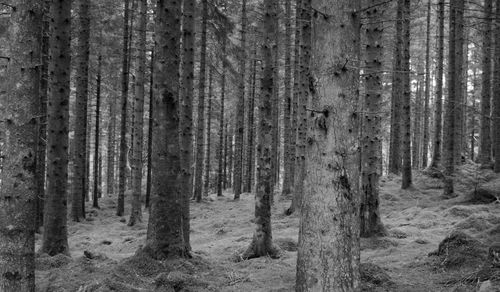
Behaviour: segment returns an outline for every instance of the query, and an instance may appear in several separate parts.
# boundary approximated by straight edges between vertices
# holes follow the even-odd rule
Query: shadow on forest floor
[[[102,198],[100,210],[90,210],[87,221],[69,225],[69,239],[72,258],[61,256],[51,258],[43,255],[37,256],[37,291],[253,291],[294,291],[296,256],[299,218],[295,216],[287,217],[282,214],[291,202],[277,199],[273,209],[273,237],[284,253],[280,259],[261,258],[234,263],[234,255],[246,248],[251,240],[253,232],[253,194],[243,194],[239,202],[232,201],[230,193],[226,193],[226,197],[217,198],[213,195],[200,204],[192,203],[191,212],[191,244],[193,248],[193,259],[186,260],[155,261],[141,254],[134,255],[145,241],[148,213],[144,213],[143,223],[127,228],[126,221],[114,216],[116,203],[110,198]],[[479,170],[473,163],[461,167],[456,178],[458,197],[450,200],[442,200],[441,180],[415,174],[414,188],[404,191],[400,189],[400,177],[383,177],[381,183],[381,210],[382,220],[389,232],[389,237],[362,240],[362,265],[364,291],[476,291],[480,287],[478,283],[490,279],[493,286],[500,282],[500,271],[496,269],[484,271],[487,247],[500,242],[500,207],[499,203],[479,204],[463,203],[470,198],[471,192],[483,185],[499,182],[493,189],[500,190],[500,178],[487,170]],[[457,237],[457,230],[464,234]]]

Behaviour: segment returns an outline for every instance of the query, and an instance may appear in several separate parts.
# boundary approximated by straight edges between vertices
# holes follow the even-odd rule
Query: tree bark
[[[319,17],[314,24],[316,34],[314,46],[315,66],[314,70],[317,74],[318,80],[311,93],[313,110],[309,124],[305,186],[301,210],[297,263],[296,291],[360,291],[359,256],[359,203],[358,199],[359,183],[358,118],[356,117],[359,80],[358,69],[344,65],[356,63],[359,58],[358,54],[359,43],[357,30],[360,26],[359,17],[356,13],[359,9],[360,1],[347,0],[334,2],[322,0],[315,0],[313,7],[324,7],[324,12],[332,17],[327,21]],[[309,66],[310,47],[305,41],[305,52],[302,66]],[[307,12],[311,10],[311,0],[304,0]],[[304,27],[304,41],[309,37],[308,29]],[[327,68],[334,69],[326,76],[322,74]]]
[[[152,184],[152,151],[153,129],[154,102],[154,46],[151,51],[150,76],[149,99],[149,109],[148,132],[148,138],[147,167],[147,178],[146,187],[145,208],[149,209],[150,205],[151,192]],[[190,200],[189,191],[187,200]],[[189,146],[191,149],[191,140]],[[188,190],[191,190],[190,186]]]
[[[431,8],[432,0],[428,0],[427,6],[426,41],[426,50],[425,85],[424,112],[423,119],[423,137],[421,167],[425,169],[428,164],[429,135],[429,110],[431,77],[430,75],[431,73],[430,68],[431,64],[430,55],[430,49],[431,19],[431,15],[432,11]]]
[[[494,161],[494,170],[496,173],[500,173],[500,19],[498,19],[500,12],[500,0],[496,0],[496,8],[495,31],[495,63],[494,80],[493,96],[492,105],[492,119],[493,135],[492,139],[493,143]]]
[[[69,254],[67,235],[67,189],[68,167],[68,138],[70,83],[70,63],[71,55],[70,48],[71,16],[71,2],[67,1],[61,2],[52,1],[50,8],[50,43],[48,99],[48,126],[47,145],[48,149],[47,160],[47,193],[44,212],[44,230],[41,251],[52,256],[58,254]]]
[[[274,66],[273,67],[273,87],[274,85],[272,104],[272,132],[273,140],[271,149],[272,157],[272,185],[273,191],[271,197],[271,204],[274,200],[274,189],[279,182],[279,175],[280,165],[279,161],[280,157],[279,148],[280,140],[279,136],[280,106],[280,75],[279,60],[280,56],[279,43],[280,39],[279,24],[279,18],[280,12],[279,1],[275,1],[274,5],[277,6],[274,8],[276,16],[273,20],[273,32],[274,36],[273,57]]]
[[[43,1],[35,1],[17,0],[10,3],[15,7],[11,12],[7,35],[8,44],[6,52],[10,58],[0,87],[7,92],[2,93],[0,111],[0,115],[3,121],[0,125],[0,142],[2,140],[0,180],[2,184],[0,192],[0,291],[7,292],[15,292],[22,291],[35,292],[35,238],[36,208],[35,199],[37,194],[36,165],[37,137],[39,133],[35,117],[39,110],[40,72],[42,33]]]
[[[254,140],[255,132],[254,119],[256,91],[257,52],[256,45],[253,50],[251,62],[252,66],[251,73],[251,85],[250,92],[248,100],[247,131],[247,142],[246,149],[247,147],[246,158],[246,176],[244,182],[245,184],[244,191],[249,193],[252,192],[253,181],[255,164],[255,156],[254,152],[255,144],[255,138]]]
[[[226,64],[223,60],[222,65],[222,70],[220,83],[221,91],[220,109],[219,116],[220,125],[219,126],[219,158],[218,165],[217,188],[217,196],[219,197],[223,196],[223,190],[225,187],[226,167],[227,141],[227,135],[225,135],[225,113],[224,115],[225,107],[225,98],[226,76]],[[226,38],[224,38],[222,44],[222,56],[226,56]]]
[[[292,103],[292,86],[291,82],[292,78],[292,64],[291,59],[292,35],[291,22],[292,18],[291,7],[291,0],[285,0],[285,41],[284,45],[285,51],[285,67],[284,86],[285,90],[284,95],[284,131],[283,135],[284,141],[284,162],[283,160],[284,167],[283,180],[282,195],[289,195],[292,191],[293,175],[292,170],[293,170],[292,166],[293,160],[291,156],[293,154],[292,147],[292,137],[293,131],[291,127]]]
[[[213,68],[214,67],[210,66],[209,73],[209,82],[207,112],[207,116],[206,121],[207,119],[206,136],[206,144],[205,167],[205,173],[204,186],[203,190],[204,196],[209,196],[210,180],[210,175],[211,167],[210,163],[211,159],[211,130],[212,110],[213,88]]]
[[[401,126],[402,140],[401,138],[402,146],[401,150],[402,156],[402,189],[408,189],[412,184],[411,150],[411,98],[410,75],[410,0],[398,0],[398,5],[402,5],[402,19],[403,23],[402,30],[402,43],[401,47],[402,59],[402,70],[403,92],[401,106]]]
[[[93,208],[99,208],[98,202],[99,194],[101,190],[100,179],[100,145],[100,102],[101,98],[102,66],[102,57],[100,54],[98,57],[98,69],[96,81],[96,112],[95,138],[94,149],[94,178],[93,201]]]
[[[421,127],[422,123],[421,124],[423,102],[422,97],[422,82],[420,77],[421,76],[417,77],[417,81],[415,99],[415,106],[413,114],[413,119],[414,125],[413,125],[412,156],[412,169],[419,169],[420,165],[420,151],[422,135],[421,131]]]

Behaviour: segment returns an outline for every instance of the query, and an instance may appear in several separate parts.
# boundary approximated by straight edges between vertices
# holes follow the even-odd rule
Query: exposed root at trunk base
[[[273,259],[277,259],[281,257],[282,253],[282,250],[276,245],[272,243],[268,244],[263,244],[259,247],[254,240],[252,242],[245,252],[238,257],[237,261],[242,261],[256,258],[265,256]]]

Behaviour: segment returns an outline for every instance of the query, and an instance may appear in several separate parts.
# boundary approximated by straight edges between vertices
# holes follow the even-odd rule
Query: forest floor
[[[148,215],[145,211],[143,222],[133,227],[128,227],[125,219],[114,216],[116,206],[114,198],[102,198],[100,210],[88,209],[87,220],[81,223],[69,223],[69,240],[71,257],[37,255],[37,291],[227,291],[294,291],[299,218],[296,214],[289,217],[282,215],[291,201],[277,197],[273,207],[272,224],[274,241],[284,250],[280,259],[261,258],[237,262],[235,258],[244,251],[251,241],[254,228],[253,221],[254,197],[250,194],[243,194],[240,201],[233,201],[230,192],[220,199],[213,195],[200,203],[191,203],[191,243],[194,257],[189,260],[157,261],[134,254],[145,241]],[[461,168],[457,178],[457,198],[447,200],[441,199],[442,185],[440,180],[417,174],[414,179],[414,187],[404,191],[400,189],[400,177],[383,177],[381,181],[381,217],[390,235],[373,239],[362,239],[363,291],[477,291],[482,278],[477,273],[483,263],[487,247],[495,243],[500,243],[500,203],[478,204],[463,203],[476,187],[488,182],[499,183],[492,187],[500,191],[500,178],[472,164],[468,164]],[[458,229],[473,237],[472,245],[465,248],[464,255],[453,258],[451,254],[444,256],[429,256],[447,236]],[[491,278],[493,287],[500,282],[500,271]],[[40,243],[41,237],[37,237],[37,248]],[[493,288],[484,291],[497,291]]]

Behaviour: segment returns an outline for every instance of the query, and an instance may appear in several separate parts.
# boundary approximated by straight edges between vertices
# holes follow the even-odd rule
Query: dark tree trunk
[[[93,201],[93,208],[99,208],[98,199],[101,191],[100,178],[100,145],[99,147],[100,139],[100,103],[101,98],[102,66],[102,57],[100,54],[98,57],[98,69],[96,81],[96,112],[95,138],[94,149],[94,178]]]
[[[116,97],[111,94],[109,104],[109,122],[108,126],[107,159],[107,176],[106,180],[107,192],[108,196],[114,195],[115,175],[115,161],[116,157],[115,153],[116,144],[115,140],[116,134]]]
[[[274,66],[273,67],[273,81],[272,112],[272,145],[271,149],[272,157],[272,185],[273,189],[271,197],[272,204],[274,200],[274,189],[279,182],[279,170],[280,166],[279,161],[280,154],[279,153],[279,137],[280,103],[280,89],[279,82],[280,77],[279,70],[279,40],[280,36],[279,27],[279,12],[280,8],[277,0],[273,5],[275,5],[276,16],[273,20],[273,32],[274,36],[273,57]]]
[[[493,133],[492,140],[493,144],[494,160],[494,170],[496,173],[500,173],[500,19],[498,19],[500,12],[500,0],[496,0],[496,11],[495,30],[494,34],[495,38],[495,49],[494,60],[495,64],[494,77],[493,98],[492,103],[492,123]]]
[[[291,0],[285,0],[285,42],[284,46],[285,50],[285,67],[284,86],[285,90],[284,95],[284,132],[283,134],[284,146],[283,154],[284,160],[283,162],[284,166],[282,194],[289,195],[292,191],[293,177],[292,166],[293,162],[292,155],[294,151],[292,151],[293,145],[292,146],[293,134],[294,132],[291,126],[292,104],[292,70],[291,53],[292,41],[291,37],[292,35],[291,22],[292,18],[291,5]]]
[[[147,169],[146,196],[145,201],[145,207],[149,209],[150,205],[151,192],[152,184],[152,153],[153,131],[154,97],[154,86],[153,88],[154,80],[154,47],[151,51],[150,77],[149,98],[149,109],[148,132],[148,141],[147,164],[148,162]]]
[[[255,158],[254,151],[255,145],[254,138],[255,134],[254,127],[255,129],[254,123],[255,101],[256,81],[257,51],[256,46],[253,50],[251,62],[252,66],[251,77],[251,82],[250,92],[248,100],[248,104],[247,109],[248,109],[247,122],[247,142],[246,149],[247,147],[246,158],[246,176],[244,181],[245,185],[243,190],[248,193],[252,192],[253,180],[254,174]]]
[[[402,32],[402,44],[401,48],[402,58],[402,68],[403,92],[401,106],[401,120],[402,146],[401,150],[402,156],[402,189],[408,189],[412,184],[411,150],[411,98],[410,75],[410,0],[398,0],[398,5],[402,5],[402,19],[403,23]]]
[[[211,157],[211,130],[212,110],[213,88],[213,66],[210,66],[209,73],[209,84],[208,95],[207,114],[206,141],[205,169],[204,187],[203,190],[204,196],[208,196],[209,192],[210,184],[210,179],[211,163],[210,165]]]
[[[225,180],[226,172],[225,168],[226,164],[226,157],[227,151],[226,144],[227,135],[225,135],[224,126],[225,95],[226,71],[226,64],[223,60],[222,65],[221,84],[220,82],[221,90],[220,110],[219,117],[220,124],[219,127],[219,159],[218,164],[217,187],[217,196],[223,196],[223,190],[225,187]],[[222,56],[226,56],[226,40],[224,37],[222,45]]]
[[[422,99],[422,82],[420,76],[417,79],[415,98],[415,106],[413,112],[413,128],[412,132],[413,136],[412,143],[412,169],[419,169],[420,165],[420,153],[421,141],[422,137],[421,132],[422,104],[423,100]]]
[[[425,169],[428,164],[429,135],[429,111],[431,76],[430,65],[431,67],[430,53],[430,49],[431,19],[431,15],[432,11],[431,8],[432,0],[428,0],[427,6],[426,41],[426,50],[425,85],[424,112],[423,119],[423,137],[421,167]]]

